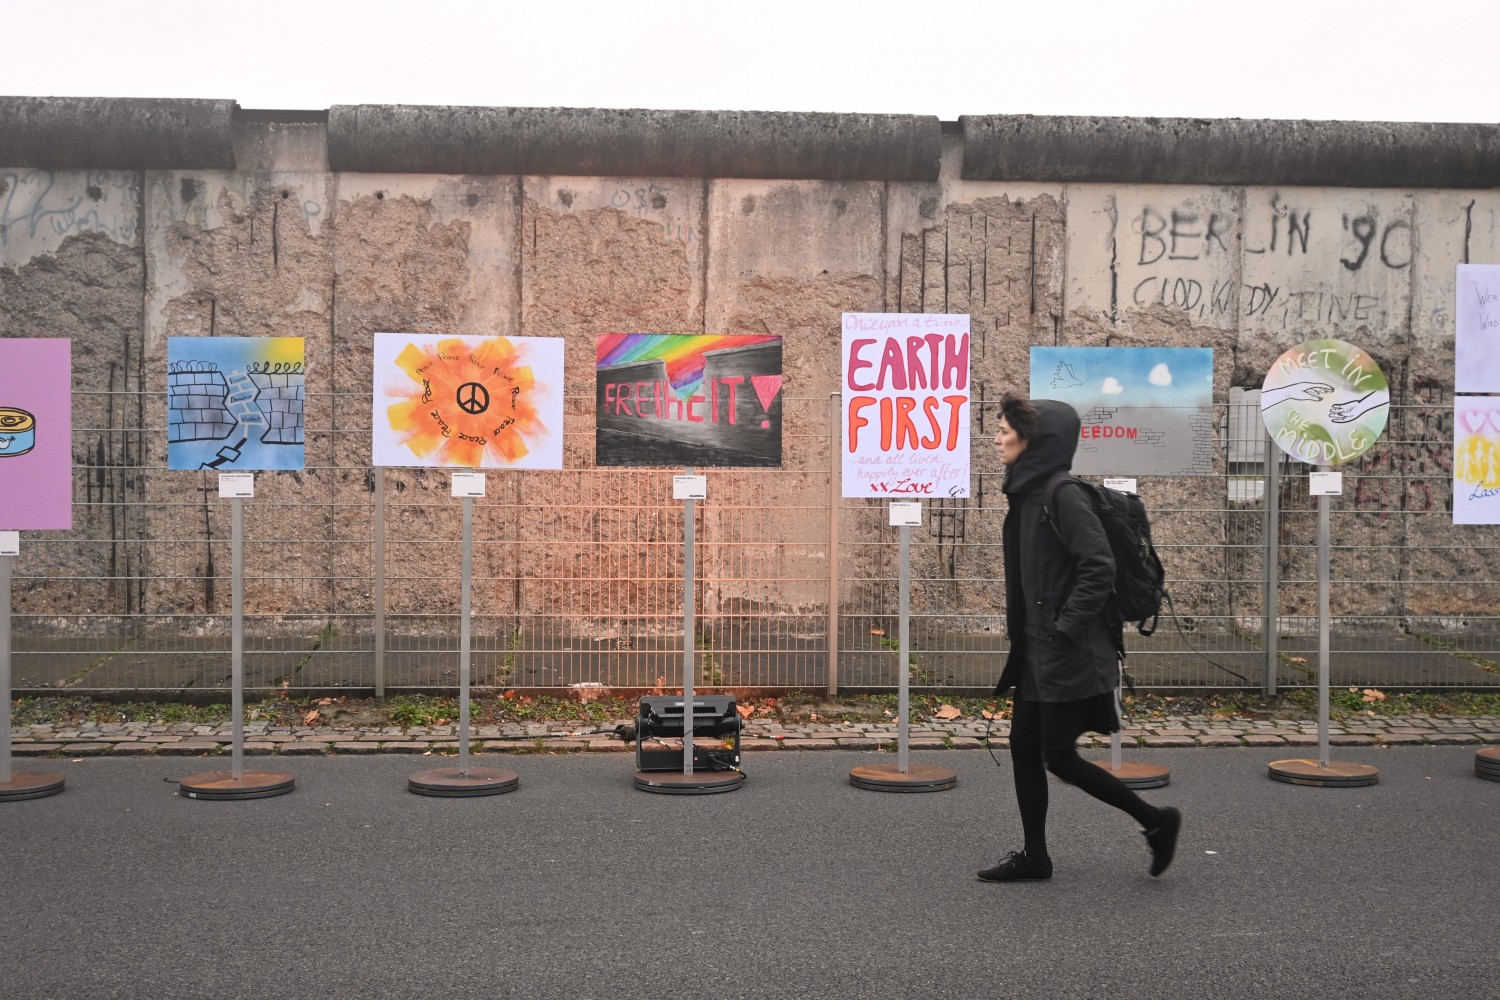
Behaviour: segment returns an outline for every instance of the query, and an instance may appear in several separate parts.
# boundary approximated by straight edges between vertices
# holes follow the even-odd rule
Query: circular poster
[[[1386,378],[1372,358],[1363,349],[1337,339],[1309,340],[1285,352],[1272,364],[1261,389],[1260,410],[1266,429],[1277,446],[1296,459],[1316,466],[1341,465],[1360,456],[1373,445],[1385,428],[1389,409],[1389,393]]]

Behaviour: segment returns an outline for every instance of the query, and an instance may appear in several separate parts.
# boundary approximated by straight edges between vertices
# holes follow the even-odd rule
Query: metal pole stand
[[[851,785],[867,790],[889,792],[933,792],[954,788],[957,782],[957,773],[947,768],[929,765],[910,765],[909,760],[909,688],[910,663],[909,654],[910,584],[910,532],[913,524],[920,524],[921,510],[919,502],[896,502],[891,504],[890,521],[899,528],[899,566],[898,761],[897,766],[873,765],[856,767],[848,773]]]
[[[14,801],[46,797],[64,791],[65,778],[60,774],[29,772],[13,772],[12,767],[11,726],[11,586],[14,555],[0,555],[0,690],[6,698],[5,710],[0,713],[0,802]]]
[[[1170,769],[1160,765],[1122,761],[1122,734],[1117,731],[1111,734],[1111,755],[1108,763],[1097,761],[1093,762],[1129,787],[1138,790],[1164,787],[1170,782]],[[1116,690],[1117,713],[1122,715],[1123,697],[1122,684]]]
[[[1475,772],[1478,777],[1494,781],[1500,781],[1500,747],[1487,747],[1477,751],[1475,761]]]
[[[742,786],[746,778],[744,771],[694,771],[693,735],[695,710],[693,685],[695,668],[694,620],[695,616],[694,553],[695,531],[694,511],[696,498],[706,498],[703,476],[694,476],[692,468],[685,468],[681,476],[674,477],[674,498],[683,499],[685,526],[683,700],[683,770],[679,772],[637,770],[634,775],[634,786],[641,791],[664,794],[714,794],[732,791]]]
[[[179,795],[190,799],[235,800],[271,797],[294,790],[295,777],[287,773],[266,771],[245,771],[243,767],[244,733],[243,609],[244,601],[243,532],[243,493],[231,497],[232,522],[232,770],[207,772],[179,779]],[[220,496],[225,496],[225,479],[221,477]],[[241,482],[250,478],[248,474],[239,474]],[[247,495],[254,495],[252,484]]]
[[[519,786],[520,776],[511,770],[470,766],[470,675],[472,580],[472,517],[474,489],[483,496],[483,473],[467,474],[478,477],[478,486],[469,486],[475,481],[460,479],[464,474],[455,474],[454,493],[463,490],[462,561],[461,569],[460,678],[459,766],[428,770],[409,776],[408,790],[416,794],[441,797],[474,797],[501,794],[515,790]]]
[[[1319,713],[1318,717],[1319,759],[1289,759],[1270,762],[1267,773],[1274,780],[1291,784],[1322,787],[1358,787],[1376,784],[1379,779],[1379,770],[1372,765],[1329,760],[1330,658],[1330,496],[1321,493],[1318,497],[1318,524],[1317,531],[1318,565],[1319,671]]]

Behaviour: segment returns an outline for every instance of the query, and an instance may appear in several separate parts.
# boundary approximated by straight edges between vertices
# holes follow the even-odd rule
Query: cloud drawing
[[[1152,368],[1147,380],[1153,385],[1160,386],[1166,386],[1172,384],[1173,380],[1172,374],[1169,367],[1166,363],[1159,363]]]
[[[1106,394],[1118,394],[1123,392],[1124,387],[1118,380],[1113,377],[1107,377],[1102,384],[1101,391]]]

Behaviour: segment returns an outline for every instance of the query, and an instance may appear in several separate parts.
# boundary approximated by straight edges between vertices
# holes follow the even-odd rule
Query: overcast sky
[[[71,0],[54,4],[0,0],[0,94],[228,98],[247,108],[316,109],[358,103],[782,110],[932,114],[943,118],[992,113],[1500,122],[1500,0],[1260,0],[1195,2],[1076,0],[962,2],[806,0],[646,0],[642,2],[393,0],[273,0],[228,4],[204,0]]]

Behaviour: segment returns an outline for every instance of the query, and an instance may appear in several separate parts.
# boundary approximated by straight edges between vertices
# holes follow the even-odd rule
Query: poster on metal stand
[[[178,793],[185,798],[211,800],[238,800],[270,797],[291,792],[296,784],[294,776],[286,772],[259,770],[246,771],[244,767],[244,501],[254,497],[254,478],[251,472],[231,472],[218,474],[218,497],[231,503],[231,658],[231,770],[206,772],[179,778]]]
[[[409,792],[438,797],[489,796],[518,788],[519,776],[511,770],[471,765],[471,636],[473,565],[473,500],[486,497],[486,470],[554,470],[563,468],[563,339],[480,335],[379,332],[373,335],[371,466],[451,468],[450,495],[462,501],[461,603],[459,630],[459,766],[423,771],[408,778]],[[384,517],[378,506],[376,630],[384,630]],[[384,690],[383,656],[384,635],[376,636],[378,690]]]
[[[1373,765],[1329,759],[1330,672],[1331,496],[1342,495],[1342,474],[1331,468],[1355,460],[1367,451],[1384,431],[1389,412],[1389,384],[1375,361],[1361,348],[1337,339],[1309,340],[1283,353],[1271,367],[1262,386],[1260,406],[1262,417],[1271,440],[1291,457],[1318,468],[1309,477],[1310,493],[1317,498],[1318,759],[1288,759],[1271,762],[1268,777],[1285,783],[1323,787],[1353,787],[1377,784],[1380,772]]]
[[[459,766],[424,770],[408,778],[408,790],[416,794],[443,797],[467,797],[500,794],[515,790],[519,785],[520,777],[516,772],[499,768],[472,766],[470,758],[471,726],[470,688],[471,682],[471,649],[473,518],[473,501],[486,495],[486,475],[482,472],[453,472],[451,480],[451,496],[462,499],[461,600],[459,655],[459,718],[458,722]]]
[[[66,780],[61,774],[13,770],[11,741],[12,683],[12,586],[22,530],[66,530],[72,527],[71,340],[64,338],[0,339],[0,695],[6,700],[0,715],[0,802],[35,799],[63,792]]]
[[[707,499],[706,478],[693,468],[778,468],[781,464],[782,422],[782,337],[774,334],[647,334],[620,332],[596,337],[595,464],[601,467],[684,467],[673,479],[673,499],[682,502],[684,514],[683,694],[641,697],[637,715],[635,788],[648,792],[672,794],[709,794],[740,788],[746,775],[740,770],[741,721],[732,695],[698,695],[694,689],[697,632],[695,598],[695,503]]]
[[[922,501],[968,498],[970,489],[970,317],[965,314],[844,313],[842,335],[841,496],[848,498],[875,498],[890,501],[886,517],[899,536],[898,736],[896,765],[863,765],[849,771],[849,783],[864,790],[893,792],[934,792],[956,787],[955,770],[909,762],[911,529],[922,524]]]
[[[682,501],[684,513],[684,637],[681,698],[644,698],[637,722],[638,764],[643,762],[642,746],[647,739],[658,743],[680,735],[681,745],[681,771],[639,768],[633,777],[635,787],[642,791],[667,794],[717,794],[741,788],[747,775],[736,766],[718,768],[723,755],[707,748],[699,751],[694,742],[699,737],[729,736],[734,742],[733,763],[737,764],[739,751],[739,720],[732,697],[704,698],[695,694],[695,501],[707,499],[706,477],[686,467],[680,475],[673,476],[673,498]],[[733,733],[721,732],[727,722]],[[699,769],[699,758],[708,766]]]
[[[254,471],[294,471],[304,469],[306,380],[304,339],[299,337],[169,337],[168,342],[168,469],[218,474],[218,497],[231,505],[231,657],[231,770],[200,773],[179,779],[178,793],[186,798],[212,800],[256,799],[292,792],[296,780],[285,772],[244,769],[244,503],[255,496]]]

